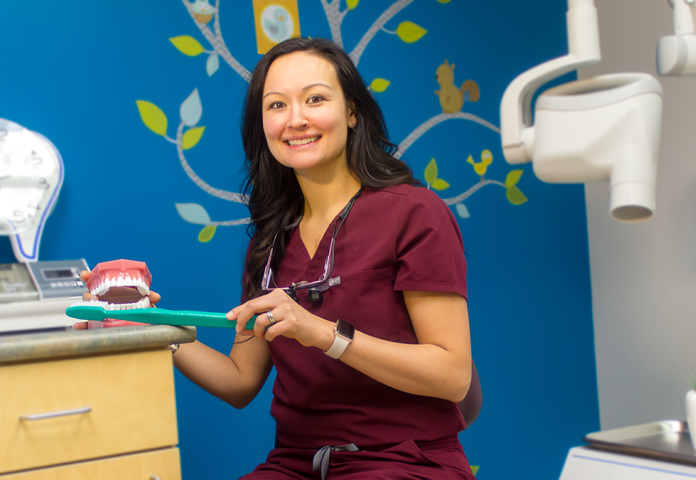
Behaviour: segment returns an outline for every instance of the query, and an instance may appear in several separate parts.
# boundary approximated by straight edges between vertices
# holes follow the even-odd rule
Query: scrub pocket
[[[330,480],[386,479],[395,480],[417,479],[424,480],[475,480],[457,437],[454,438],[436,442],[430,442],[421,448],[411,439],[378,452],[367,451],[347,452],[333,452],[331,456],[329,475]],[[364,476],[369,473],[369,477]]]
[[[323,318],[340,318],[352,324],[358,330],[368,335],[391,341],[399,341],[399,332],[393,289],[394,269],[390,266],[378,269],[355,272],[340,275],[341,284],[331,288],[326,294],[321,313],[316,313]],[[334,311],[337,307],[341,310]]]

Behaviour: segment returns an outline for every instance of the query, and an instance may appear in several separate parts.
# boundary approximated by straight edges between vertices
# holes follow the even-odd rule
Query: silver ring
[[[267,311],[266,314],[267,318],[268,317],[270,324],[269,326],[274,324],[276,321],[271,311]]]

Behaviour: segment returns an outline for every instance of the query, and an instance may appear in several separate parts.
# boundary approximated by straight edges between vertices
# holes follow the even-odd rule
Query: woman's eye
[[[310,97],[307,101],[307,103],[318,103],[325,99],[323,99],[323,97],[317,95]]]
[[[269,105],[269,109],[278,109],[283,107],[284,106],[283,102],[277,101],[278,102],[274,102]]]

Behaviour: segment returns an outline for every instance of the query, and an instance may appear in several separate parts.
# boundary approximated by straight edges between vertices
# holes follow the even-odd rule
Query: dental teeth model
[[[87,302],[83,301],[76,302],[72,306],[95,306],[102,307],[107,310],[126,310],[148,308],[152,306],[149,299],[150,288],[152,277],[145,263],[131,260],[116,260],[108,262],[99,263],[92,271],[87,285],[91,295],[98,298]],[[112,319],[107,319],[103,322],[89,321],[89,328],[103,328],[142,325],[138,323]]]

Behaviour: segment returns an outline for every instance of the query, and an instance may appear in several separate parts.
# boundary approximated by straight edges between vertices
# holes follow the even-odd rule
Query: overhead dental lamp
[[[662,89],[658,81],[648,74],[634,73],[604,75],[564,84],[548,90],[540,95],[535,106],[535,125],[532,124],[531,103],[537,89],[551,80],[576,69],[598,63],[601,59],[596,9],[593,0],[568,0],[567,19],[569,54],[534,67],[515,78],[505,91],[501,104],[501,132],[504,156],[509,164],[533,163],[534,174],[542,181],[553,183],[581,183],[600,180],[610,180],[611,196],[609,211],[614,219],[625,222],[636,222],[650,219],[655,209],[655,186],[661,122]]]
[[[661,38],[658,43],[657,52],[657,73],[662,76],[679,76],[696,75],[696,35],[694,23],[696,16],[696,0],[668,0],[673,9],[673,14],[675,34]]]

